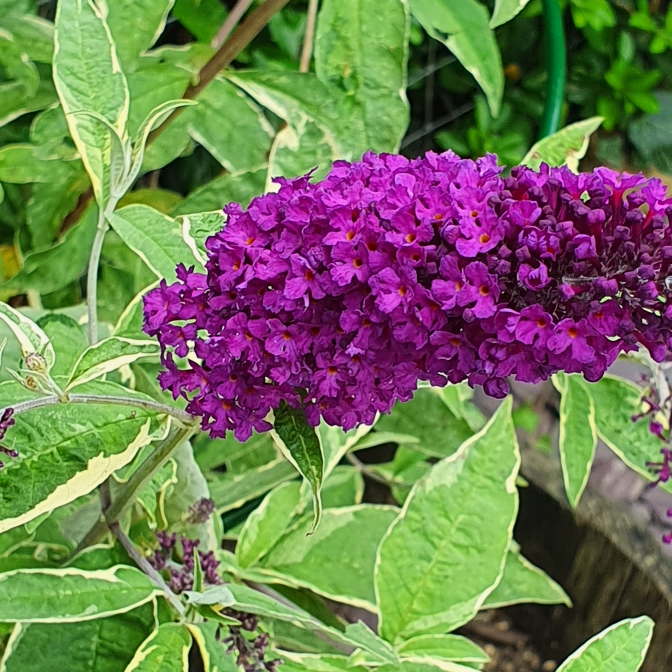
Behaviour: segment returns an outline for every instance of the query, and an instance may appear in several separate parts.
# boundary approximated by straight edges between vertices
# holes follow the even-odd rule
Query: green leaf
[[[487,597],[481,608],[492,609],[519,603],[564,604],[571,607],[571,601],[562,588],[542,571],[531,563],[518,552],[510,550],[507,555],[504,572],[498,585]]]
[[[364,491],[364,480],[361,472],[353,467],[344,465],[342,466],[337,466],[324,482],[321,495],[324,509],[337,508],[357,505],[361,503]]]
[[[145,574],[134,568],[121,565],[108,570],[88,571],[71,568],[51,569],[25,569],[0,574],[0,622],[57,623],[91,620],[126,612],[150,601],[162,593]]]
[[[110,196],[111,164],[113,139],[109,128],[95,118],[81,112],[89,112],[99,115],[108,122],[120,138],[124,137],[129,108],[129,95],[127,83],[119,62],[106,20],[106,6],[90,0],[60,0],[57,6],[55,22],[55,51],[53,65],[54,80],[68,123],[72,137],[89,174],[97,202],[101,208],[106,207]]]
[[[472,74],[485,93],[493,116],[498,116],[500,109],[504,86],[503,70],[500,52],[492,30],[489,25],[488,13],[484,6],[476,0],[461,0],[457,2],[450,0],[410,0],[411,12],[431,37],[443,42],[468,71]]]
[[[89,180],[83,165],[80,161],[61,161],[52,163],[51,181],[33,183],[26,208],[26,222],[31,235],[32,249],[38,250],[51,246],[68,214],[74,210],[79,198],[89,185]]]
[[[199,41],[210,42],[217,32],[226,17],[226,9],[219,0],[176,0],[173,16]]]
[[[48,313],[37,320],[38,325],[50,340],[57,355],[55,363],[50,373],[54,376],[66,376],[79,356],[88,346],[87,337],[81,325],[72,318],[60,313]]]
[[[142,327],[143,325],[143,298],[150,290],[158,286],[159,281],[156,282],[145,288],[135,296],[122,313],[113,331],[114,336],[132,338],[137,338],[143,335]]]
[[[182,216],[182,235],[184,240],[189,247],[196,258],[204,265],[207,261],[207,255],[205,247],[205,241],[211,236],[221,231],[224,226],[224,217],[220,209],[220,211],[202,213]]]
[[[200,548],[205,551],[213,551],[219,549],[222,535],[221,526],[218,516],[212,516],[202,523],[194,523],[189,521],[189,508],[202,499],[211,499],[211,494],[206,479],[195,461],[190,441],[184,441],[176,450],[173,456],[176,466],[176,476],[178,485],[167,494],[163,505],[163,509],[167,525],[171,530],[191,539],[200,539],[201,543]]]
[[[0,84],[0,128],[23,115],[42,110],[59,101],[52,81],[41,80],[36,94],[32,96],[21,83],[16,81]]]
[[[19,449],[19,457],[8,461],[0,472],[0,533],[16,527],[92,491],[112,473],[131,461],[139,449],[150,442],[150,422],[154,416],[141,409],[119,406],[92,404],[59,404],[40,408],[18,416],[5,441]],[[0,408],[13,406],[17,403],[35,397],[18,383],[13,381],[0,384]],[[83,391],[95,394],[122,395],[136,394],[126,388],[110,383],[95,382],[88,385]]]
[[[195,266],[197,271],[204,272],[203,266],[195,257],[183,238],[177,222],[148,206],[142,205],[132,205],[119,209],[108,217],[111,225],[128,246],[138,254],[158,277],[174,281],[176,266],[181,263],[188,267]]]
[[[399,402],[394,406],[390,415],[382,415],[376,425],[376,432],[391,432],[416,436],[419,440],[419,444],[414,444],[410,447],[430,457],[446,457],[454,453],[462,443],[473,435],[473,431],[466,421],[453,415],[442,398],[442,390],[430,388],[421,388],[416,391],[412,400],[406,403]]]
[[[595,405],[581,378],[576,375],[567,375],[563,373],[554,376],[554,383],[561,395],[560,414],[559,445],[565,489],[571,506],[576,507],[587,484],[597,445],[597,431],[595,419]]]
[[[73,367],[66,386],[66,390],[70,390],[76,386],[81,385],[118,369],[142,358],[157,358],[159,353],[159,346],[154,340],[139,340],[114,336],[97,343],[84,351]]]
[[[367,672],[367,668],[353,665],[349,657],[341,656],[318,654],[308,654],[283,651],[282,656],[283,662],[282,666],[283,672]]]
[[[259,567],[276,575],[289,578],[292,584],[307,588],[319,594],[342,603],[350,604],[372,611],[376,611],[376,600],[373,577],[378,545],[398,513],[397,508],[377,505],[361,505],[325,510],[320,525],[312,536],[308,536],[311,528],[311,521],[305,519],[280,539],[260,562]]]
[[[189,652],[192,640],[189,630],[186,625],[173,623],[164,623],[157,628],[141,645],[128,665],[125,672],[189,672]]]
[[[116,50],[122,67],[126,72],[130,72],[136,64],[139,56],[151,47],[159,37],[163,31],[168,14],[175,0],[113,0],[109,5],[108,25],[116,46]]]
[[[188,118],[188,131],[191,137],[205,147],[208,151],[227,171],[232,172],[251,170],[264,163],[269,152],[274,131],[257,106],[236,87],[223,78],[215,78],[199,96],[197,106],[187,112]]]
[[[3,28],[9,31],[31,61],[48,64],[52,63],[54,48],[54,24],[40,17],[27,14],[17,14],[11,16],[3,17]]]
[[[239,668],[236,662],[236,658],[235,653],[227,653],[227,647],[217,638],[218,626],[214,621],[208,621],[198,624],[188,624],[187,626],[199,649],[203,663],[204,672],[238,672]]]
[[[28,672],[32,670],[61,670],[69,672],[124,672],[134,652],[154,627],[154,609],[150,603],[126,613],[104,618],[73,623],[17,624],[0,666],[0,672]]]
[[[345,455],[369,434],[373,426],[361,425],[351,430],[345,432],[339,427],[329,425],[325,422],[321,422],[317,430],[321,441],[324,457],[325,466],[324,471],[325,480]]]
[[[396,649],[401,657],[417,663],[448,662],[457,662],[481,664],[487,664],[490,660],[488,655],[478,646],[470,640],[463,636],[446,634],[437,634],[433,635],[420,635],[404,642]]]
[[[260,466],[238,474],[211,474],[210,487],[211,496],[217,506],[217,513],[223,513],[238,508],[249,501],[263,495],[276,486],[295,477],[296,472],[293,466],[284,457]]]
[[[50,293],[63,288],[81,277],[86,270],[97,226],[97,206],[93,202],[87,209],[78,223],[68,230],[59,242],[52,246],[30,253],[24,258],[21,271],[3,285],[3,288],[24,291],[31,289],[41,293]]]
[[[387,665],[377,668],[377,672],[437,672],[441,671],[446,672],[473,672],[473,666],[465,666],[455,662],[444,662],[437,664],[430,664],[405,661],[398,665]]]
[[[19,342],[24,359],[29,354],[34,353],[38,353],[42,355],[46,361],[48,371],[52,368],[55,362],[55,355],[53,347],[44,331],[34,322],[18,311],[7,304],[0,302],[0,319],[7,324]]]
[[[483,430],[464,443],[458,452],[433,466],[429,474],[415,485],[400,515],[381,542],[374,575],[380,616],[380,632],[389,642],[407,639],[419,634],[438,634],[457,627],[470,620],[499,581],[502,574],[518,506],[518,496],[515,484],[520,458],[511,415],[511,397],[500,406]]]
[[[324,459],[320,439],[316,429],[308,425],[304,411],[296,409],[283,401],[279,408],[274,411],[274,417],[272,435],[276,443],[285,457],[309,483],[313,499],[313,521],[311,533],[317,528],[322,514],[322,507],[320,495],[324,470]]]
[[[227,587],[220,585],[209,585],[202,592],[193,590],[191,591],[183,591],[188,603],[201,606],[211,606],[215,605],[224,606],[231,606],[236,602]]]
[[[529,0],[495,0],[495,7],[491,18],[489,24],[492,29],[504,24],[512,19],[528,4]]]
[[[253,565],[269,551],[283,535],[288,524],[299,507],[301,496],[301,485],[297,482],[289,482],[278,486],[267,495],[259,507],[253,511],[247,519],[240,533],[235,552],[240,567],[245,568]]]
[[[316,176],[325,174],[332,160],[339,158],[350,159],[359,158],[366,144],[361,121],[348,112],[343,96],[310,73],[250,71],[226,75],[228,79],[241,88],[259,103],[288,123],[286,127],[279,132],[273,144],[269,158],[269,177],[280,175],[291,177],[303,174],[317,166],[321,167]]]
[[[240,202],[245,208],[252,198],[264,192],[266,176],[268,168],[265,164],[248,172],[236,173],[226,173],[201,186],[185,198],[172,212],[173,216],[217,210],[222,208],[223,204],[234,202]]]
[[[317,78],[340,91],[346,96],[349,113],[360,121],[364,141],[359,153],[369,149],[379,152],[396,152],[407,129],[409,117],[409,108],[405,93],[406,85],[406,64],[408,53],[409,12],[406,0],[324,0],[321,5],[315,37],[315,65]]]
[[[603,117],[592,117],[582,121],[571,124],[557,132],[535,143],[521,163],[535,170],[543,163],[547,163],[551,166],[567,165],[572,171],[577,172],[579,160],[584,156],[588,147],[590,135],[597,130],[603,121]]]
[[[598,435],[623,462],[650,482],[656,478],[646,466],[647,462],[660,462],[660,442],[654,439],[649,430],[649,420],[645,417],[633,423],[632,416],[641,413],[643,390],[632,382],[615,376],[608,375],[596,383],[583,382],[595,405],[595,419]],[[665,490],[672,493],[672,481],[658,485]]]
[[[557,672],[637,672],[643,663],[653,632],[654,623],[648,616],[624,620],[611,626],[591,639],[574,653],[558,668]]]
[[[390,662],[395,663],[399,661],[398,657],[388,642],[382,639],[377,635],[367,626],[361,621],[347,625],[345,635],[350,641],[355,643],[361,648],[373,655],[377,659],[382,662]]]
[[[19,184],[36,183],[48,183],[53,181],[55,172],[63,167],[63,159],[55,150],[31,144],[9,144],[0,149],[0,180],[7,182]]]

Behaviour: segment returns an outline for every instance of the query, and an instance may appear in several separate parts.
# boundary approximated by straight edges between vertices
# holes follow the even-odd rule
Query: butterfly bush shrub
[[[522,164],[504,167],[493,154],[467,161],[450,152],[405,158],[423,137],[409,127],[407,60],[411,40],[417,53],[447,46],[488,100],[479,102],[506,126],[503,73],[494,28],[510,20],[525,2],[496,2],[491,16],[480,0],[322,0],[318,3],[256,2],[228,39],[232,3],[175,0],[0,2],[0,233],[2,270],[0,406],[0,669],[4,672],[156,672],[167,669],[189,672],[465,672],[495,664],[479,642],[457,634],[483,611],[521,603],[585,606],[526,558],[514,538],[521,457],[510,381],[552,381],[560,393],[558,446],[569,504],[580,501],[599,437],[646,479],[672,492],[668,393],[662,379],[672,343],[670,201],[660,181],[611,171],[578,172],[578,161],[601,118],[584,119],[535,144]],[[593,663],[607,658],[614,672],[638,672],[654,632],[652,619],[642,616],[580,634],[560,671],[598,672]],[[609,373],[618,356],[639,357],[654,377],[647,391]],[[502,401],[487,418],[471,398],[476,386]],[[359,456],[373,446],[385,446],[378,464]],[[371,480],[385,493],[385,505],[370,503]]]

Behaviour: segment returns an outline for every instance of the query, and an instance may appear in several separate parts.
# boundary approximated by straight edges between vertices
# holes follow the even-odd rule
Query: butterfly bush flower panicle
[[[277,181],[279,191],[255,198],[245,210],[238,203],[225,206],[225,228],[207,240],[206,274],[179,267],[177,282],[154,289],[145,299],[145,331],[159,339],[164,367],[160,385],[187,399],[189,412],[201,416],[203,428],[220,437],[232,430],[240,441],[271,427],[265,417],[282,401],[304,408],[311,425],[321,420],[348,429],[390,411],[395,401],[410,399],[420,380],[439,386],[466,380],[498,398],[508,393],[507,376],[536,383],[559,371],[581,374],[596,382],[620,353],[644,346],[658,362],[666,357],[672,344],[672,233],[669,220],[672,204],[661,181],[601,169],[576,175],[566,168],[515,168],[505,177],[493,154],[474,161],[431,152],[418,159],[368,153],[358,163],[338,162],[321,182],[310,182],[311,175]]]

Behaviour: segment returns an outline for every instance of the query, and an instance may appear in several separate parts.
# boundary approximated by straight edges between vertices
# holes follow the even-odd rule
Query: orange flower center
[[[491,239],[489,235],[485,233],[479,237],[479,242],[482,244],[487,244],[490,240]]]
[[[352,263],[353,263],[353,266],[357,269],[361,268],[363,265],[363,260],[360,258],[355,258]]]
[[[489,286],[483,285],[479,288],[479,294],[482,296],[486,296],[489,294],[490,288],[488,287]]]
[[[570,327],[567,331],[568,336],[573,339],[577,337],[578,335],[578,330],[574,327]]]

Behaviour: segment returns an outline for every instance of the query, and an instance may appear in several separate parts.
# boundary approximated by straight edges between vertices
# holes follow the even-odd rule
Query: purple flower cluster
[[[182,548],[181,562],[177,562],[172,558],[177,547],[178,536],[174,533],[158,532],[156,535],[159,547],[148,559],[150,563],[155,569],[167,571],[169,576],[168,583],[172,591],[178,594],[193,588],[194,572],[194,551],[200,544],[200,540],[191,540],[181,536],[180,540]],[[217,573],[217,569],[220,564],[211,551],[204,553],[199,551],[198,555],[203,574],[204,585],[218,585],[222,583],[221,579]]]
[[[309,175],[292,180],[278,179],[279,191],[254,199],[246,210],[236,203],[225,206],[226,227],[207,241],[207,275],[179,267],[175,284],[163,283],[145,297],[145,331],[159,338],[165,370],[159,377],[162,387],[187,398],[189,412],[203,417],[203,428],[220,437],[230,430],[241,440],[271,427],[265,418],[283,400],[294,406],[304,405],[309,422],[316,426],[321,419],[345,429],[373,421],[377,412],[389,412],[396,400],[410,400],[419,380],[439,386],[466,380],[498,398],[508,393],[507,376],[534,383],[559,371],[578,372],[596,382],[619,354],[644,345],[658,362],[666,356],[672,337],[672,231],[668,219],[672,205],[662,182],[600,168],[578,176],[566,168],[514,168],[506,178],[493,155],[471,162],[448,152],[410,160],[401,156],[367,154],[357,163],[337,162],[324,180],[311,184]]]
[[[252,614],[226,609],[223,614],[240,621],[240,626],[228,626],[228,636],[220,639],[227,648],[227,653],[236,655],[237,664],[246,672],[276,672],[282,661],[278,659],[266,661],[265,658],[269,644],[269,637],[267,633],[261,633],[252,639],[243,633],[252,633],[258,629],[259,625],[257,617]]]
[[[14,409],[9,407],[5,409],[0,417],[0,440],[4,439],[6,433],[15,423],[15,418],[13,417]],[[17,450],[4,446],[0,444],[0,453],[12,458],[16,458],[19,454]],[[0,459],[0,469],[4,467],[4,462]]]

